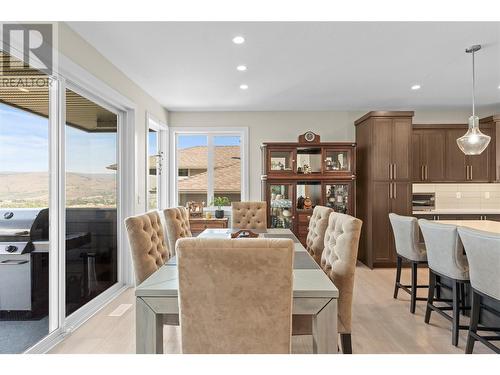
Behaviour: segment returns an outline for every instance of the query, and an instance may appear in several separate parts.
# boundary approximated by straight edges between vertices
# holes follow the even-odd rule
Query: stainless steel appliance
[[[48,266],[41,268],[37,265],[48,263],[40,259],[34,260],[35,247],[32,241],[48,241],[49,224],[48,219],[48,209],[1,209],[0,214],[0,311],[32,311],[35,303],[40,302],[32,297],[47,295],[42,299],[48,299],[48,285],[41,285],[40,280],[46,280],[48,273]],[[34,293],[35,288],[43,288],[42,292]],[[40,303],[45,306],[46,300]],[[49,258],[46,250],[45,258]]]
[[[435,209],[435,193],[415,193],[413,194],[412,203],[413,211],[431,211]]]

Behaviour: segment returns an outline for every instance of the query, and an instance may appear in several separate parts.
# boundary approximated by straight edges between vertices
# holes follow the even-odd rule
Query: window
[[[231,203],[245,199],[248,190],[245,185],[247,180],[243,170],[245,165],[246,139],[246,129],[238,129],[230,131],[209,130],[197,133],[187,130],[174,130],[175,169],[175,194],[174,201],[177,205],[184,206],[189,202],[199,202],[209,207],[214,197],[227,197]]]
[[[147,206],[147,210],[160,209],[168,207],[166,200],[167,182],[166,176],[168,175],[164,169],[166,168],[165,161],[165,150],[167,143],[168,134],[166,125],[155,119],[149,113],[147,118],[148,126],[146,163],[147,175],[146,186]]]

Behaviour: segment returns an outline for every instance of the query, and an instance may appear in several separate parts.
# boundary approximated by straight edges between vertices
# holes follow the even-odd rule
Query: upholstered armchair
[[[192,237],[189,220],[189,213],[185,207],[166,208],[163,212],[165,220],[165,224],[167,236],[168,243],[172,253],[175,253],[175,246],[176,242],[179,238]]]
[[[136,281],[139,284],[147,278],[166,262],[171,256],[167,245],[165,239],[162,225],[158,211],[152,211],[141,215],[129,217],[125,221],[135,271]]]
[[[267,205],[265,201],[263,202],[257,201],[255,202],[232,202],[232,212],[231,216],[232,220],[232,228],[239,229],[267,229]]]
[[[241,354],[258,353],[291,353],[291,330],[293,267],[294,243],[289,239],[226,239],[204,238],[183,238],[178,241],[176,249],[179,279],[179,299],[182,353],[237,353]]]
[[[321,267],[339,290],[338,309],[338,329],[341,339],[341,344],[343,353],[352,353],[351,335],[352,307],[354,280],[362,221],[352,216],[334,212],[330,215],[327,228],[325,233],[323,253],[321,259]]]
[[[322,206],[316,206],[314,209],[310,219],[309,224],[308,234],[306,240],[306,249],[316,261],[319,264],[321,260],[321,256],[324,248],[324,240],[325,232],[327,228],[330,214],[335,211],[330,208]]]

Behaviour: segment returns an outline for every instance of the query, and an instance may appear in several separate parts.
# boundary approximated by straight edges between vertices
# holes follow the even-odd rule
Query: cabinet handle
[[[470,173],[469,171],[470,176],[470,180],[474,179],[473,178],[473,172],[472,165],[470,166],[469,167]]]
[[[393,185],[393,199],[396,199],[397,197],[397,187],[395,183]]]
[[[391,180],[393,179],[392,174],[392,164],[388,164],[389,170],[389,179]]]
[[[396,180],[397,178],[397,166],[394,162],[393,167],[393,179]]]
[[[392,199],[392,183],[389,184],[388,194],[388,198],[391,199]]]
[[[428,167],[426,164],[424,167],[424,176],[425,180],[428,180]]]

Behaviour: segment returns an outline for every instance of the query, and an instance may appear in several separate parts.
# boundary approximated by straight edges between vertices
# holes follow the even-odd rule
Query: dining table
[[[337,336],[337,301],[340,293],[337,288],[309,254],[290,229],[273,228],[275,229],[251,230],[259,234],[259,238],[288,238],[294,241],[293,286],[293,297],[292,314],[310,317],[312,325],[313,353],[324,354],[338,353]],[[175,325],[179,324],[178,277],[177,260],[175,255],[149,277],[137,286],[135,291],[136,301],[136,353],[153,354],[163,353],[163,324],[170,324]],[[197,238],[230,238],[235,229],[206,229]],[[245,241],[245,238],[236,238],[235,241]]]

